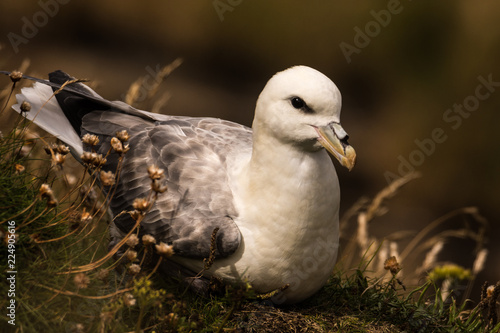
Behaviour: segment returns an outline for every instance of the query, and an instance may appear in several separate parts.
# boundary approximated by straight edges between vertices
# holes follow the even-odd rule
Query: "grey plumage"
[[[140,233],[153,235],[157,240],[173,245],[176,255],[192,258],[207,258],[210,253],[210,237],[214,228],[218,228],[216,257],[227,257],[237,249],[241,240],[240,232],[233,220],[238,216],[233,204],[232,193],[227,183],[227,155],[234,151],[248,151],[252,141],[251,129],[235,123],[213,118],[195,118],[154,114],[136,109],[120,101],[108,101],[80,82],[66,85],[62,91],[57,91],[65,82],[74,78],[61,71],[56,71],[49,74],[50,81],[24,76],[39,83],[52,87],[59,105],[76,133],[81,137],[87,133],[99,136],[99,144],[93,148],[104,156],[111,151],[102,170],[117,172],[119,154],[110,149],[110,141],[118,131],[127,130],[130,136],[129,144],[133,149],[124,155],[119,182],[112,189],[102,188],[106,195],[109,190],[114,193],[109,205],[114,217],[114,226],[121,232],[114,232],[114,236],[129,232],[136,222],[127,212],[132,210],[133,201],[138,198],[146,198],[152,189],[147,169],[154,164],[165,171],[165,182],[169,190],[161,194],[141,222]],[[65,139],[72,147],[77,160],[82,149],[81,142]],[[50,127],[50,114],[42,113],[45,127]],[[91,151],[90,147],[83,145],[83,151]],[[213,187],[217,188],[217,195],[213,195]]]
[[[158,199],[141,223],[141,232],[154,235],[157,239],[173,245],[176,254],[193,258],[207,258],[210,251],[210,235],[216,227],[220,228],[217,238],[217,256],[224,257],[232,254],[239,245],[241,237],[238,229],[234,222],[237,214],[233,204],[231,191],[227,184],[226,155],[221,155],[220,151],[243,150],[251,143],[251,131],[244,126],[213,118],[196,118],[164,116],[162,121],[152,121],[131,115],[102,111],[97,111],[86,114],[82,120],[82,134],[96,134],[101,139],[96,152],[104,155],[109,151],[111,138],[119,131],[126,129],[130,135],[129,143],[132,149],[124,155],[120,180],[110,206],[115,216],[122,212],[131,210],[134,199],[147,196],[151,189],[147,171],[148,166],[155,165],[165,170],[165,179],[168,191],[159,195]],[[120,214],[113,223],[123,232],[128,232],[135,222],[128,214]],[[102,169],[115,172],[118,164],[118,153],[112,152],[107,158],[108,162]],[[217,195],[213,195],[213,187],[217,188]]]

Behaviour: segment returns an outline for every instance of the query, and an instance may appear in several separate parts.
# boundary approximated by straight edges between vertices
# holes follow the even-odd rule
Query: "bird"
[[[352,170],[356,159],[355,149],[348,143],[348,135],[340,124],[341,94],[334,82],[319,71],[300,64],[281,71],[271,77],[257,99],[252,128],[219,118],[165,115],[137,109],[121,101],[109,101],[81,82],[60,70],[49,73],[49,80],[24,76],[35,81],[32,87],[23,87],[13,108],[68,145],[77,160],[82,161],[82,155],[92,149],[104,156],[109,151],[115,134],[126,129],[128,153],[122,154],[113,151],[107,155],[107,162],[101,166],[103,171],[114,171],[121,162],[121,172],[109,204],[114,217],[110,227],[111,237],[115,244],[132,229],[136,222],[131,215],[122,213],[133,210],[134,199],[145,197],[152,189],[147,169],[153,167],[162,173],[167,190],[159,195],[140,223],[140,232],[172,246],[174,254],[169,260],[193,272],[203,272],[204,276],[217,278],[228,283],[249,283],[256,292],[264,294],[279,290],[272,300],[275,304],[293,304],[307,299],[323,287],[333,272],[339,248],[339,221],[340,187],[332,156],[345,168]],[[81,142],[84,135],[96,135],[100,141],[92,148]],[[204,271],[204,261],[215,249],[215,258],[210,268]],[[31,103],[31,112],[24,112],[21,107],[23,102]]]

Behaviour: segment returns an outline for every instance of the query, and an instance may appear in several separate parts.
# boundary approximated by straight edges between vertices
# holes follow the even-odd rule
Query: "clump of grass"
[[[500,287],[497,287],[497,294],[493,296],[493,289],[476,308],[471,308],[469,302],[459,304],[453,299],[451,303],[446,302],[436,284],[430,280],[419,286],[407,291],[397,276],[402,267],[392,256],[385,266],[391,276],[389,280],[371,277],[367,270],[373,257],[365,261],[351,274],[347,275],[343,272],[338,271],[321,291],[304,303],[287,307],[275,308],[264,302],[245,302],[241,311],[234,314],[228,326],[234,328],[242,328],[249,332],[302,331],[310,330],[316,332],[443,332],[497,332],[500,328],[500,324],[493,320],[497,309],[484,310],[491,304],[496,304]]]
[[[265,296],[255,294],[250,285],[222,286],[215,281],[212,285],[214,291],[207,296],[195,295],[178,279],[154,274],[161,263],[173,254],[172,247],[148,235],[138,235],[140,224],[159,194],[169,190],[162,184],[163,170],[153,165],[147,171],[151,181],[151,192],[145,197],[136,199],[132,211],[121,212],[133,216],[137,225],[110,250],[108,246],[109,218],[106,212],[121,176],[121,163],[129,148],[128,133],[119,131],[111,141],[111,148],[104,156],[97,154],[95,147],[99,138],[88,135],[82,139],[87,151],[82,158],[85,166],[75,168],[63,145],[33,131],[30,123],[18,116],[11,131],[0,140],[0,230],[5,243],[6,221],[16,221],[16,263],[17,267],[16,312],[16,330],[27,332],[174,332],[243,330],[251,332],[298,331],[431,332],[469,332],[481,330],[499,331],[497,302],[500,294],[500,285],[484,286],[479,304],[474,305],[467,300],[458,301],[455,291],[466,280],[468,294],[476,276],[482,270],[488,253],[485,244],[486,222],[475,208],[463,208],[440,217],[418,233],[398,232],[382,240],[370,234],[369,227],[388,211],[384,205],[403,185],[419,176],[412,174],[395,181],[371,199],[363,199],[347,212],[341,223],[343,237],[347,242],[341,264],[326,286],[312,298],[298,305],[275,308]],[[439,262],[437,258],[449,237],[469,237],[476,242],[476,259],[470,269]],[[466,215],[479,225],[478,229],[466,228],[430,233],[457,215]],[[120,155],[116,170],[103,171],[102,167],[111,152]],[[412,274],[405,270],[406,261],[416,254],[422,257],[421,264]],[[1,244],[0,278],[5,279],[7,247]],[[132,84],[127,98],[137,104],[141,81]],[[1,95],[4,115],[14,88],[13,84]],[[163,69],[155,81],[159,83],[181,62],[177,61]],[[345,226],[349,220],[355,220],[358,228],[350,233]],[[0,319],[0,327],[12,329],[3,315]],[[218,230],[213,230],[211,252],[215,253],[215,237]],[[214,255],[206,259],[206,270],[210,269]],[[0,294],[7,295],[6,284],[0,284]],[[5,308],[9,299],[1,297],[0,307]],[[411,239],[402,248],[401,241],[410,235]],[[106,189],[103,193],[96,187],[97,181]],[[16,81],[16,90],[23,81]]]
[[[341,258],[340,263],[343,267],[352,267],[363,257],[371,257],[368,273],[372,276],[379,276],[384,275],[384,262],[390,256],[394,256],[404,264],[409,262],[413,269],[403,271],[406,283],[412,285],[418,285],[423,278],[427,279],[433,270],[446,269],[450,263],[437,260],[448,242],[454,238],[459,239],[469,239],[476,243],[474,250],[475,258],[469,270],[454,264],[458,268],[468,274],[450,276],[446,279],[438,280],[442,283],[441,290],[448,297],[450,287],[460,288],[466,291],[462,293],[462,303],[469,297],[475,277],[484,269],[484,264],[488,255],[486,234],[488,229],[488,223],[475,207],[466,207],[454,210],[431,222],[418,232],[406,231],[399,230],[380,239],[374,236],[370,231],[371,226],[381,220],[380,217],[387,213],[389,209],[383,204],[397,193],[402,186],[419,177],[419,173],[411,173],[401,178],[396,180],[381,191],[371,200],[364,198],[360,199],[344,216],[341,220],[341,238],[344,239],[346,255]],[[464,222],[462,227],[457,227],[456,223],[451,227],[445,224],[455,222],[457,217],[462,217]],[[355,220],[357,226],[356,230],[347,230],[348,222]],[[439,281],[434,278],[435,284]],[[387,273],[384,278],[389,278]]]

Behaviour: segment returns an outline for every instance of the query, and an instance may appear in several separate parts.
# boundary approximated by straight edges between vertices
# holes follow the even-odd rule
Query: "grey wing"
[[[121,212],[133,210],[132,203],[137,198],[146,198],[151,190],[151,182],[146,169],[153,164],[165,170],[165,180],[168,190],[158,196],[156,201],[141,223],[141,233],[154,235],[156,239],[173,245],[176,254],[194,258],[204,258],[209,256],[211,234],[215,228],[219,228],[217,235],[217,257],[225,257],[235,252],[241,242],[241,234],[234,220],[238,215],[233,203],[233,197],[228,178],[226,156],[235,150],[251,149],[251,130],[243,126],[222,120],[209,118],[166,117],[165,120],[155,122],[131,115],[102,111],[95,111],[84,116],[82,126],[82,135],[88,133],[97,134],[101,138],[97,153],[106,154],[110,148],[110,141],[117,131],[125,129],[130,133],[129,143],[130,149],[124,156],[121,166],[120,177],[110,204],[110,208],[116,217],[114,223],[123,232],[128,232],[135,222],[129,214],[120,214]],[[113,152],[107,156],[108,163],[102,169],[115,172],[118,166],[118,155]]]

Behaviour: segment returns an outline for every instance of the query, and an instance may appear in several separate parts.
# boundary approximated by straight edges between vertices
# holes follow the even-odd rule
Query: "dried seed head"
[[[21,72],[17,71],[12,71],[9,76],[12,82],[16,83],[22,79],[23,75]]]
[[[80,221],[82,224],[86,224],[91,222],[93,218],[92,214],[89,213],[84,210],[81,214]]]
[[[66,156],[59,153],[54,153],[56,154],[52,155],[52,164],[55,165],[61,165],[65,162]]]
[[[179,319],[179,316],[175,313],[171,313],[166,316],[166,321],[173,327],[177,327]]]
[[[141,198],[136,198],[133,203],[133,208],[141,212],[144,212],[148,210],[151,206],[151,201],[150,203],[147,199]]]
[[[41,196],[44,198],[49,198],[54,196],[52,189],[51,189],[49,184],[42,184],[40,187],[39,191]]]
[[[159,243],[161,244],[155,245],[155,247],[157,252],[160,256],[165,257],[167,258],[172,256],[174,253],[173,246],[167,245],[166,243],[162,242]]]
[[[121,141],[118,138],[114,137],[113,137],[110,142],[111,147],[116,151],[121,150],[123,149],[123,145]]]
[[[492,285],[488,286],[486,290],[487,296],[489,299],[492,296],[495,289],[495,285]]]
[[[127,240],[126,243],[129,247],[133,248],[138,245],[139,241],[137,235],[133,234],[131,234]]]
[[[10,239],[10,242],[14,241],[13,245],[14,244],[17,244],[17,242],[19,238],[20,233],[17,230],[16,233],[9,235],[13,235],[13,239],[12,236],[9,236],[10,238],[5,237],[5,234],[3,237],[3,241],[6,247],[7,246],[8,246]]]
[[[75,275],[73,280],[77,288],[82,289],[84,289],[88,287],[90,280],[86,274],[84,273],[79,273]]]
[[[93,160],[92,162],[95,167],[100,167],[106,163],[108,161],[100,154],[95,154],[94,152]]]
[[[61,144],[55,147],[56,152],[62,155],[67,155],[70,151],[69,147]]]
[[[127,131],[125,130],[120,131],[116,132],[116,136],[121,142],[125,142],[129,140],[130,137]]]
[[[15,164],[15,170],[16,174],[20,174],[24,172],[25,171],[25,167],[23,165],[19,164]]]
[[[93,160],[92,155],[94,153],[88,152],[83,152],[80,158],[84,164],[91,164],[92,160]]]
[[[130,307],[135,305],[136,304],[136,300],[132,294],[130,293],[125,293],[123,297],[123,301],[126,306]]]
[[[96,278],[102,281],[106,281],[109,275],[109,270],[105,269],[102,269],[98,271],[96,275]]]
[[[136,275],[141,271],[141,267],[139,265],[135,264],[131,264],[128,268],[128,272],[132,275]]]
[[[103,158],[101,154],[98,154],[94,152],[84,152],[80,157],[83,163],[88,165],[90,166],[99,167],[105,164],[108,161],[104,158]]]
[[[99,142],[99,138],[95,135],[94,135],[87,133],[82,138],[82,142],[90,146],[96,146]]]
[[[168,186],[166,185],[161,185],[159,181],[159,180],[154,179],[156,180],[153,180],[151,186],[153,191],[157,193],[163,193],[168,190]]]
[[[142,237],[142,241],[145,246],[148,246],[156,243],[156,239],[151,235],[147,234]]]
[[[390,271],[392,275],[396,275],[401,269],[400,265],[397,260],[395,256],[392,256],[385,261],[384,265],[384,269],[388,270]]]
[[[106,171],[108,172],[102,171],[100,173],[100,179],[103,186],[111,186],[115,184],[115,174],[111,171]]]
[[[29,102],[25,101],[23,101],[20,106],[21,113],[22,112],[29,112],[31,109],[31,104]]]
[[[125,252],[124,256],[131,262],[132,262],[136,260],[138,255],[136,251],[129,249]]]
[[[129,145],[127,144],[124,145],[118,138],[114,137],[113,137],[110,142],[111,146],[113,149],[115,151],[120,154],[123,154],[129,151]]]
[[[155,180],[161,179],[164,175],[164,170],[160,168],[155,165],[150,165],[147,170],[148,170],[148,172],[150,179]]]

